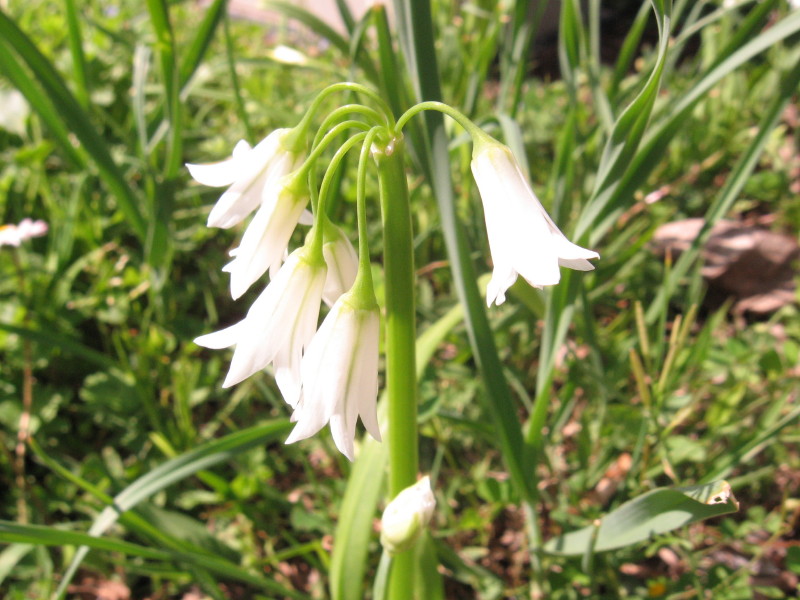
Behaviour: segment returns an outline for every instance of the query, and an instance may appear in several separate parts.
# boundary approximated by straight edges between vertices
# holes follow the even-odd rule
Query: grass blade
[[[575,238],[582,239],[615,197],[614,193],[624,173],[629,170],[631,161],[635,155],[650,117],[656,97],[660,88],[669,48],[671,19],[670,14],[671,0],[664,1],[653,0],[659,32],[658,52],[655,66],[642,90],[617,119],[604,149],[598,169],[597,182],[591,197],[576,226]]]
[[[22,65],[3,43],[0,38],[0,70],[23,95],[34,110],[44,122],[69,161],[79,168],[85,168],[87,163],[85,155],[71,143],[68,131],[48,96],[43,93]]]
[[[305,598],[305,596],[284,587],[270,580],[253,574],[226,560],[210,555],[152,548],[117,539],[96,537],[88,534],[40,525],[21,525],[6,521],[0,521],[0,543],[19,543],[50,546],[61,546],[70,545],[88,549],[92,549],[163,561],[177,561],[201,567],[221,576],[250,584],[259,588],[294,598]]]
[[[236,109],[245,130],[245,137],[251,145],[255,145],[255,135],[251,126],[245,105],[238,76],[236,72],[236,63],[234,55],[233,39],[231,35],[229,19],[226,14],[224,21],[224,30],[226,54],[226,61],[236,104]]]
[[[217,29],[223,21],[226,14],[227,0],[214,0],[208,7],[194,37],[189,45],[182,54],[179,71],[180,88],[185,86],[194,74],[204,58],[213,39]]]
[[[132,508],[141,501],[178,481],[260,444],[263,444],[288,430],[291,426],[289,421],[272,421],[231,434],[225,437],[208,443],[192,451],[179,456],[148,472],[127,487],[114,498],[112,505],[103,510],[95,520],[88,533],[92,537],[100,536],[126,511]],[[89,549],[86,544],[82,544],[70,564],[60,584],[56,595],[62,598],[72,578],[85,557]]]
[[[118,368],[118,364],[106,355],[82,344],[69,337],[61,335],[53,331],[41,331],[0,322],[0,329],[35,342],[49,348],[56,347],[61,349],[67,353],[74,355],[101,368],[108,369]]]
[[[147,4],[156,37],[156,54],[159,60],[164,89],[167,121],[169,125],[169,134],[166,147],[166,158],[164,166],[164,176],[166,180],[174,179],[181,167],[182,148],[181,104],[179,95],[180,85],[177,63],[174,36],[169,17],[169,9],[165,0],[148,0]]]
[[[737,49],[732,49],[729,56],[722,58],[684,95],[670,106],[670,111],[646,136],[642,146],[636,154],[619,184],[609,199],[609,205],[617,206],[625,199],[631,198],[635,190],[640,187],[661,159],[670,140],[677,134],[686,118],[700,99],[704,96],[723,78],[736,69],[746,64],[759,54],[770,49],[776,44],[800,32],[800,12],[795,11],[784,19]],[[610,218],[605,218],[602,223],[593,227],[590,240],[595,242],[603,236],[614,221]]]
[[[76,96],[81,105],[86,109],[89,105],[89,88],[86,75],[86,63],[85,56],[83,52],[83,44],[80,23],[79,14],[75,4],[75,0],[65,0],[66,17],[67,23],[69,44],[74,74],[74,80],[76,87]]]
[[[574,237],[585,246],[588,238],[594,239],[596,221],[612,201],[618,201],[619,196],[615,194],[625,173],[630,171],[630,165],[649,120],[660,85],[668,54],[670,34],[671,12],[671,1],[653,0],[652,5],[655,12],[659,30],[659,43],[656,63],[643,88],[615,122],[602,154],[594,190],[578,222]],[[574,271],[565,270],[559,285],[548,294],[547,311],[540,349],[540,365],[537,380],[537,398],[527,429],[526,438],[530,442],[539,436],[546,411],[539,406],[547,401],[547,391],[552,380],[557,348],[562,344],[574,313],[574,302],[579,290],[580,275],[576,276]]]

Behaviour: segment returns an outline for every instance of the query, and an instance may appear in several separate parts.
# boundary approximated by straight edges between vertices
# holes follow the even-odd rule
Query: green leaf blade
[[[662,488],[650,491],[622,505],[592,525],[549,540],[544,547],[545,552],[558,555],[584,555],[588,552],[600,552],[633,545],[690,523],[734,512],[739,508],[727,481],[718,481],[707,484],[682,488]]]

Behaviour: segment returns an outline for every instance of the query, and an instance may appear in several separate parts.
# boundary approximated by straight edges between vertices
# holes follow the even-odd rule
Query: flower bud
[[[382,527],[381,542],[386,551],[393,555],[410,549],[419,537],[431,518],[435,505],[435,499],[430,484],[429,476],[425,476],[415,484],[401,491],[389,504],[384,511],[381,523]]]

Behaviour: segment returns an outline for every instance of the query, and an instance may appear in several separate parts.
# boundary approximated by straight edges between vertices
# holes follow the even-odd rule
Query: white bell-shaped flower
[[[328,306],[332,306],[343,293],[351,288],[356,278],[358,267],[358,256],[352,244],[346,234],[337,226],[327,221],[324,228],[325,241],[323,245],[323,253],[328,269],[327,276],[323,292],[323,300]]]
[[[292,417],[297,424],[285,443],[291,443],[313,436],[329,422],[333,439],[337,447],[348,459],[353,460],[356,422],[359,417],[367,430],[374,439],[381,441],[376,409],[378,385],[379,332],[379,311],[373,295],[371,302],[364,302],[359,293],[351,290],[338,299],[309,344],[302,361],[302,397]]]
[[[274,271],[281,263],[285,255],[291,236],[302,216],[308,201],[307,186],[298,183],[294,175],[288,174],[275,181],[269,181],[263,191],[263,197],[261,205],[246,229],[239,246],[235,252],[234,259],[222,269],[231,274],[231,294],[233,299],[237,299],[245,293],[249,287],[269,269]]]
[[[490,248],[494,266],[492,277],[487,287],[487,305],[504,303],[506,291],[520,275],[537,289],[560,282],[559,266],[585,271],[595,269],[587,259],[599,258],[599,254],[571,243],[553,222],[539,201],[509,148],[495,141],[480,140],[475,143],[471,167],[482,200]]]
[[[302,154],[286,147],[286,137],[293,129],[279,129],[274,131],[253,148],[243,139],[235,146],[231,158],[220,162],[207,164],[186,164],[188,169],[193,178],[201,184],[213,187],[229,186],[216,203],[209,215],[207,225],[211,227],[229,228],[239,223],[261,204],[265,189],[278,180],[298,167],[302,160]]]
[[[401,491],[387,506],[383,513],[381,521],[381,543],[388,553],[395,554],[410,549],[424,530],[432,516],[436,502],[431,488],[429,476],[425,476],[415,484]]]
[[[305,246],[292,253],[281,267],[276,276],[253,304],[244,319],[231,327],[196,338],[195,343],[206,348],[219,349],[236,345],[228,374],[222,387],[231,387],[272,363],[274,367],[277,383],[286,401],[294,408],[299,398],[300,388],[300,363],[303,350],[313,336],[317,325],[322,293],[327,271],[323,261],[315,259]]]

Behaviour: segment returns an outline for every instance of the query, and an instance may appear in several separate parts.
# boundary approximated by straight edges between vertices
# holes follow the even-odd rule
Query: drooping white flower
[[[293,174],[288,174],[275,181],[270,181],[264,189],[262,203],[252,220],[248,225],[232,260],[223,270],[231,274],[231,294],[233,299],[238,299],[257,280],[269,269],[275,270],[280,264],[286,252],[290,238],[302,215],[309,199],[307,187],[297,182]]]
[[[520,275],[536,288],[557,284],[560,280],[559,266],[585,271],[595,269],[587,259],[599,258],[599,254],[571,243],[558,228],[542,206],[508,147],[497,142],[481,141],[474,146],[471,168],[482,199],[489,243],[494,266],[492,277],[487,287],[487,305],[504,303],[506,291]]]
[[[302,160],[301,154],[284,146],[286,136],[293,130],[287,129],[279,129],[274,131],[252,149],[244,139],[236,145],[230,158],[221,162],[206,164],[186,164],[188,169],[193,178],[201,184],[213,187],[229,186],[216,203],[208,217],[208,227],[228,228],[239,223],[261,204],[265,189],[285,175],[296,169]]]
[[[33,220],[29,218],[25,218],[17,225],[12,224],[4,225],[0,225],[0,246],[7,245],[18,247],[25,241],[32,238],[44,236],[48,230],[48,226],[46,222],[41,220]]]
[[[219,349],[236,345],[228,374],[222,387],[231,387],[272,363],[278,385],[285,400],[294,408],[297,404],[300,392],[300,363],[303,350],[314,335],[318,319],[322,293],[327,270],[323,262],[314,258],[305,246],[291,253],[275,277],[252,305],[244,319],[231,327],[196,338],[195,343],[206,348]]]
[[[388,553],[395,554],[410,549],[426,527],[432,516],[436,502],[431,487],[429,477],[425,476],[415,484],[401,491],[387,506],[383,513],[381,523],[381,543]]]
[[[338,449],[350,460],[354,460],[354,442],[356,422],[359,417],[367,430],[374,439],[381,440],[376,411],[378,383],[379,331],[379,312],[373,296],[372,302],[364,302],[359,294],[351,290],[338,299],[309,344],[302,361],[302,397],[292,417],[297,423],[286,442],[291,443],[313,436],[329,421],[333,439]]]
[[[328,269],[323,295],[323,299],[328,306],[332,306],[343,293],[351,288],[356,278],[358,267],[358,256],[350,240],[340,228],[332,223],[327,222],[324,229],[325,241],[323,245],[323,253]]]

